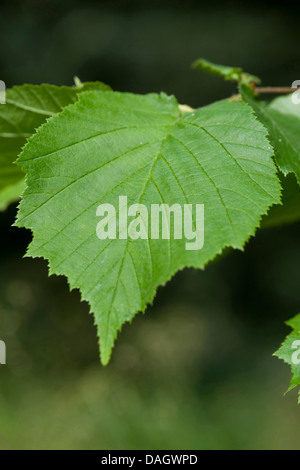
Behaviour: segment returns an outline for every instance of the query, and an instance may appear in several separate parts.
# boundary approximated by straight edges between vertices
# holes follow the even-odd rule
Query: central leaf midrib
[[[172,126],[170,126],[169,130],[164,139],[162,139],[160,149],[157,154],[149,171],[149,173],[144,186],[140,194],[139,199],[137,204],[139,205],[144,195],[153,173],[153,171],[158,160],[161,155],[162,151],[164,145],[177,123],[181,119],[180,115],[175,121]],[[108,311],[108,315],[106,329],[106,333],[105,337],[108,338],[107,334],[110,327],[111,314],[116,294],[118,288],[118,284],[122,274],[122,271],[128,248],[129,238],[127,238],[122,258],[119,271],[117,277],[117,281],[114,289],[111,303]],[[151,261],[152,270],[151,273],[151,289],[153,285],[153,265]]]

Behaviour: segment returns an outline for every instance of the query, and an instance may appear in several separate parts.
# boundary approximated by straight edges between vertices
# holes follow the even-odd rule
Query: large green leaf
[[[22,171],[18,166],[13,165],[26,141],[46,119],[58,113],[67,105],[76,101],[77,93],[91,89],[107,90],[109,87],[99,82],[84,84],[77,89],[69,87],[58,87],[50,85],[30,85],[18,86],[7,90],[6,95],[6,104],[0,106],[0,210],[5,208],[11,202],[18,199],[24,188],[24,175]]]
[[[257,227],[261,217],[271,205],[280,201],[280,187],[272,157],[273,151],[266,137],[266,130],[255,118],[249,105],[223,101],[190,113],[181,114],[176,98],[152,94],[144,96],[110,92],[88,92],[82,94],[76,104],[69,107],[43,125],[29,141],[18,161],[27,175],[27,187],[20,206],[17,225],[31,229],[35,237],[28,250],[28,256],[48,258],[51,273],[67,275],[71,288],[79,288],[83,299],[90,304],[99,333],[102,362],[107,364],[117,334],[124,322],[131,321],[137,311],[144,311],[147,304],[153,300],[157,287],[167,282],[175,272],[187,266],[201,268],[227,246],[241,249]],[[200,251],[186,251],[186,240],[173,239],[99,240],[96,235],[96,211],[99,203],[111,203],[117,208],[120,195],[128,196],[128,204],[144,204],[150,213],[151,204],[205,204],[205,245]]]
[[[279,350],[274,354],[279,358],[291,366],[292,372],[292,378],[290,386],[288,390],[289,391],[299,386],[300,386],[300,313],[296,317],[287,322],[287,325],[291,327],[293,331],[286,339]],[[300,403],[300,390],[299,392],[299,405]]]

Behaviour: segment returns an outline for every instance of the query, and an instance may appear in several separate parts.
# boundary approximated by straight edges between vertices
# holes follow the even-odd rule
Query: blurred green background
[[[282,323],[300,311],[300,224],[261,232],[247,244],[245,253],[233,252],[203,271],[186,270],[180,273],[164,288],[160,288],[153,306],[124,328],[119,337],[110,365],[104,369],[99,363],[96,331],[86,304],[81,303],[78,292],[69,293],[66,279],[47,276],[47,263],[41,260],[21,259],[32,236],[26,231],[12,228],[17,206],[13,206],[5,213],[0,213],[0,337],[7,345],[7,366],[0,366],[0,449],[300,449],[300,414],[296,394],[283,395],[290,379],[289,368],[272,356],[289,330]],[[189,69],[191,62],[201,56],[213,61],[243,67],[248,71],[262,77],[264,84],[290,86],[293,81],[300,78],[299,30],[300,6],[296,2],[236,1],[211,2],[138,0],[134,1],[7,0],[0,2],[0,77],[8,85],[46,82],[71,85],[75,74],[84,80],[103,80],[117,90],[141,93],[164,91],[176,95],[180,102],[200,106],[234,93],[234,85]]]

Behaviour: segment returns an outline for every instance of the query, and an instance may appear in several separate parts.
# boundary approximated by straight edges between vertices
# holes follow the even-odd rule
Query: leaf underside
[[[252,92],[246,85],[241,85],[241,92],[243,97],[253,108],[259,119],[268,129],[270,140],[274,148],[277,162],[280,169],[284,175],[291,173],[296,175],[298,182],[300,182],[300,141],[299,137],[300,121],[300,104],[293,103],[291,95],[277,98],[269,103],[256,100]]]
[[[241,84],[240,89],[243,99],[250,104],[255,112],[258,118],[265,126],[268,130],[270,140],[275,152],[276,161],[282,174],[281,179],[282,181],[283,193],[282,205],[274,206],[266,218],[264,218],[262,226],[264,228],[277,226],[289,223],[293,223],[300,220],[300,189],[299,185],[300,179],[300,141],[298,137],[300,126],[300,104],[293,103],[293,95],[288,95],[274,99],[270,103],[258,100],[251,88]]]

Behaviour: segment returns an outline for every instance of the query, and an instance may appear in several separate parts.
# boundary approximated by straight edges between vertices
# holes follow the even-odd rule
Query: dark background
[[[66,279],[47,276],[47,262],[22,258],[31,237],[29,232],[11,227],[17,207],[13,206],[5,213],[0,214],[0,337],[7,344],[8,364],[0,368],[0,449],[82,449],[300,449],[300,418],[296,392],[282,397],[290,379],[289,368],[272,356],[289,330],[282,323],[300,311],[300,224],[260,232],[248,244],[244,253],[234,251],[203,271],[186,270],[180,273],[164,288],[160,288],[153,306],[122,329],[109,367],[100,367],[95,326],[86,304],[80,302],[78,292],[69,293]],[[252,2],[148,1],[73,1],[9,0],[0,2],[0,78],[8,85],[48,82],[59,85],[72,85],[75,74],[83,81],[102,80],[117,90],[141,93],[164,91],[177,96],[179,102],[199,107],[235,92],[233,84],[191,70],[190,64],[198,57],[225,64],[239,66],[262,78],[264,84],[288,86],[300,77],[300,2]]]

